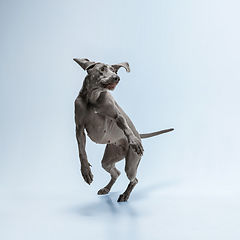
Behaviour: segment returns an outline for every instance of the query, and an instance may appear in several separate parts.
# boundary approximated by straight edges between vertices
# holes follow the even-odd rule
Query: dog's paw
[[[135,137],[131,139],[129,145],[130,143],[130,145],[135,153],[141,156],[143,155],[144,150],[141,142],[138,138],[134,136]]]
[[[120,195],[117,201],[118,202],[125,202],[129,199],[129,195],[127,195],[123,193],[123,194]]]
[[[92,173],[89,165],[86,166],[86,165],[82,166],[81,167],[81,171],[83,178],[87,184],[88,182],[89,186],[92,182],[93,180],[93,175]]]
[[[108,194],[110,190],[108,188],[104,187],[105,188],[100,189],[97,194],[99,195],[103,195]]]

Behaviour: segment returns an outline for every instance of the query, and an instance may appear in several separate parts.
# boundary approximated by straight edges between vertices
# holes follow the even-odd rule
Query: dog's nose
[[[118,83],[120,81],[120,77],[117,75],[115,75],[112,77],[113,81]]]

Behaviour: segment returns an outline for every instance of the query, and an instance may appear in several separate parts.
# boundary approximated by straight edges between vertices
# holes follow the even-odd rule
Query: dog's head
[[[98,87],[105,88],[109,90],[114,90],[116,86],[120,80],[120,78],[117,74],[119,68],[124,67],[128,73],[129,71],[130,73],[130,68],[128,63],[126,62],[118,64],[113,65],[109,65],[101,63],[98,63],[92,62],[87,59],[80,59],[74,58],[76,59],[72,59],[77,62],[82,68],[88,72],[89,79],[89,83],[94,87]]]

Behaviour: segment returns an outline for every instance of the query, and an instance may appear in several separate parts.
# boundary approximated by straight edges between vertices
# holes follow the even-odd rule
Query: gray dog
[[[119,196],[118,202],[122,202],[127,201],[133,189],[138,182],[136,175],[139,163],[144,150],[141,142],[141,138],[147,138],[167,132],[171,131],[174,129],[169,129],[148,134],[139,134],[131,121],[127,115],[116,102],[108,90],[114,90],[120,79],[117,72],[120,67],[124,67],[128,73],[130,71],[129,64],[126,62],[114,65],[108,65],[101,63],[92,62],[87,59],[74,59],[88,74],[85,78],[81,89],[78,96],[75,101],[75,112],[76,134],[79,152],[79,156],[81,164],[81,172],[85,181],[89,184],[93,181],[93,177],[87,157],[85,149],[86,139],[84,129],[86,129],[88,135],[93,142],[101,144],[107,144],[102,161],[102,166],[111,176],[110,182],[103,188],[98,191],[98,195],[103,195],[108,193],[120,174],[120,171],[115,167],[115,163],[125,158],[126,160],[125,171],[130,182],[124,193]]]

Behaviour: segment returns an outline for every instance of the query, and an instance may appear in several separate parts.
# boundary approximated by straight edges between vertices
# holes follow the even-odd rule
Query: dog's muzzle
[[[103,83],[102,83],[105,89],[106,88],[109,90],[114,90],[118,83],[119,83],[120,79],[121,78],[117,75],[112,76],[110,79],[109,79]]]

